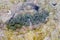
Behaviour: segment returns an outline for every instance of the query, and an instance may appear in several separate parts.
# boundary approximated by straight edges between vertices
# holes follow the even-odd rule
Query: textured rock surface
[[[60,40],[60,0],[0,0],[0,40]],[[37,13],[37,11],[40,13],[42,12],[42,10],[45,10],[49,12],[49,16],[48,19],[46,19],[47,20],[46,23],[42,23],[41,25],[39,24],[38,25],[30,26],[30,27],[34,27],[35,26],[36,28],[32,30],[27,27],[26,29],[23,25],[22,29],[16,29],[16,31],[9,30],[6,28],[5,23],[6,22],[14,16],[15,17],[16,15],[18,15],[18,14],[25,14],[25,13],[29,13],[33,15],[34,13]],[[39,6],[36,8],[36,6],[35,5]],[[34,6],[32,6],[34,4]],[[32,3],[30,4],[30,3]],[[33,4],[31,5],[31,4]],[[27,5],[29,5],[27,6]],[[38,8],[39,7],[39,9]],[[38,10],[36,11],[36,10]],[[39,26],[39,27],[38,27]]]

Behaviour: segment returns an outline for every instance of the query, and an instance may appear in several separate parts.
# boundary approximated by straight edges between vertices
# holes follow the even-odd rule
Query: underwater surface
[[[0,0],[0,40],[60,40],[60,0]]]

